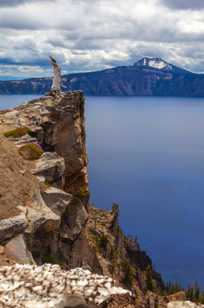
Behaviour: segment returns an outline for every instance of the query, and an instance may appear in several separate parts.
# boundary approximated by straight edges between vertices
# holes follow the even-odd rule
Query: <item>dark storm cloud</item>
[[[13,14],[10,14],[8,11],[7,13],[0,17],[0,28],[2,29],[6,29],[25,30],[33,30],[42,29],[46,27],[48,27],[43,23],[43,19],[40,23],[40,20],[37,24],[34,18],[27,16],[24,16],[24,18],[20,17],[22,16],[16,16],[16,18],[13,18]]]
[[[0,7],[10,7],[15,6],[22,5],[26,3],[33,3],[38,2],[42,1],[40,2],[44,2],[53,1],[51,0],[0,0]],[[54,1],[56,0],[52,0]]]
[[[182,9],[187,10],[185,9],[195,10],[204,9],[204,0],[161,0],[162,3],[168,7],[175,9]]]
[[[4,57],[0,57],[0,65],[4,64],[5,65],[10,65],[29,66],[34,66],[49,67],[50,65],[48,56],[46,57],[40,58],[36,58],[21,60],[17,60],[7,57],[9,58]]]
[[[0,7],[5,7],[14,6],[24,3],[24,1],[20,0],[1,0],[0,3]]]

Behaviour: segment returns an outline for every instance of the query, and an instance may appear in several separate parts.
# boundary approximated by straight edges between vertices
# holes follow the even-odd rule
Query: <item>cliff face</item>
[[[156,291],[163,288],[163,284],[159,274],[154,271],[150,258],[140,248],[136,241],[125,236],[119,226],[118,221],[118,209],[116,205],[110,212],[94,208],[89,205],[89,193],[87,167],[86,138],[84,120],[84,98],[82,92],[71,92],[63,94],[46,96],[13,109],[0,112],[0,246],[0,265],[19,263],[40,264],[49,263],[58,264],[67,270],[78,267],[85,267],[96,273],[112,277],[116,284],[135,291],[139,297],[149,290]]]
[[[44,97],[38,100],[32,101],[26,105],[21,106],[11,111],[2,112],[0,113],[1,133],[18,128],[27,128],[31,130],[31,133],[25,131],[25,134],[16,135],[7,136],[19,146],[28,143],[37,142],[45,152],[57,153],[64,161],[65,166],[65,170],[62,170],[62,181],[58,186],[68,192],[78,193],[78,189],[88,193],[87,164],[87,158],[85,142],[84,117],[84,99],[81,92],[74,92],[54,97],[50,96]],[[41,163],[43,164],[42,158],[40,162],[37,162],[37,169]],[[48,158],[44,158],[45,162]]]
[[[87,208],[88,197],[87,160],[84,125],[84,102],[83,95],[79,92],[57,96],[44,97],[10,111],[0,112],[0,129],[2,136],[1,142],[2,156],[6,159],[1,161],[2,174],[9,178],[5,182],[5,177],[1,177],[2,202],[0,204],[4,216],[10,220],[11,216],[7,211],[7,206],[12,207],[12,213],[24,216],[24,224],[20,221],[20,225],[26,239],[27,245],[38,263],[42,263],[46,261],[61,262],[70,266],[82,265],[83,257],[79,252],[79,258],[74,258],[74,247],[76,239],[81,235],[88,217]],[[16,233],[10,235],[4,230],[6,238],[1,238],[2,241],[12,237]],[[90,264],[95,262],[88,256]],[[90,256],[95,255],[90,248]],[[4,220],[0,224],[4,226]],[[11,170],[8,175],[7,169]]]

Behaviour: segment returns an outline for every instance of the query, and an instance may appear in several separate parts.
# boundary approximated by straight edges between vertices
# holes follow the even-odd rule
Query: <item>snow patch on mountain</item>
[[[172,66],[165,61],[160,58],[153,58],[145,57],[143,58],[134,64],[137,66],[141,66],[148,67],[161,70],[172,70]]]

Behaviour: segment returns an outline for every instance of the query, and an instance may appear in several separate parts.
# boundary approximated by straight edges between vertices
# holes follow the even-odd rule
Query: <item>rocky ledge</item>
[[[94,307],[98,305],[103,308],[165,307],[168,300],[158,295],[165,288],[160,275],[154,270],[151,260],[141,248],[136,240],[124,235],[118,223],[119,209],[117,205],[113,205],[111,212],[92,207],[89,202],[89,195],[84,107],[85,103],[83,94],[78,91],[58,94],[53,93],[29,102],[14,109],[1,111],[0,116],[0,294],[0,307]],[[69,296],[69,305],[66,303]],[[32,302],[39,301],[38,305]]]

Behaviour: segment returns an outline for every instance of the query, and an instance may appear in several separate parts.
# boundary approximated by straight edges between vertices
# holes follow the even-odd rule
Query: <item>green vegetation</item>
[[[99,249],[99,250],[104,251],[106,251],[108,243],[108,239],[106,235],[103,233],[99,234],[95,237],[96,244]]]
[[[5,132],[4,135],[7,138],[19,138],[27,134],[31,136],[31,137],[35,137],[35,133],[27,127],[18,127],[18,128]]]
[[[148,266],[145,273],[146,275],[146,281],[147,289],[150,291],[154,291],[154,281],[152,275],[152,270],[151,266]]]
[[[76,197],[80,199],[89,198],[89,190],[88,192],[87,187],[81,187],[79,191],[75,194]]]
[[[63,260],[61,260],[58,256],[54,256],[50,254],[51,255],[47,255],[41,256],[41,260],[43,264],[46,263],[55,264],[59,264],[57,265],[63,266],[64,264]]]
[[[184,290],[182,288],[181,286],[178,282],[172,283],[173,282],[168,282],[165,287],[166,293],[168,295],[173,294]]]
[[[129,287],[132,287],[135,277],[135,269],[131,266],[129,262],[125,260],[121,265],[122,265],[122,269],[124,273],[123,283]]]
[[[44,182],[40,182],[40,188],[42,192],[44,192],[52,185],[49,181],[45,180]]]
[[[19,153],[24,159],[29,160],[36,160],[40,158],[42,156],[43,152],[43,151],[40,146],[34,143],[28,143],[30,144],[26,144],[19,148]]]
[[[119,213],[120,206],[116,203],[113,203],[112,206],[112,212],[117,213]]]
[[[204,304],[204,292],[201,291],[197,283],[195,283],[193,284],[187,288],[186,293],[186,298],[191,301],[194,302],[196,302]]]
[[[108,238],[106,234],[97,232],[95,229],[90,229],[91,233],[92,233],[92,237],[95,242],[96,246],[99,251],[103,253],[107,251],[107,248],[109,243]]]
[[[174,294],[181,291],[184,291],[186,295],[186,299],[191,301],[194,302],[204,304],[204,292],[200,290],[200,289],[197,283],[194,283],[191,285],[186,289],[182,288],[180,284],[177,282],[174,283],[168,282],[165,287],[166,293],[166,295],[169,295]]]
[[[114,272],[116,270],[117,270],[120,257],[120,252],[118,248],[119,247],[111,247],[110,254],[111,267],[111,271]]]

